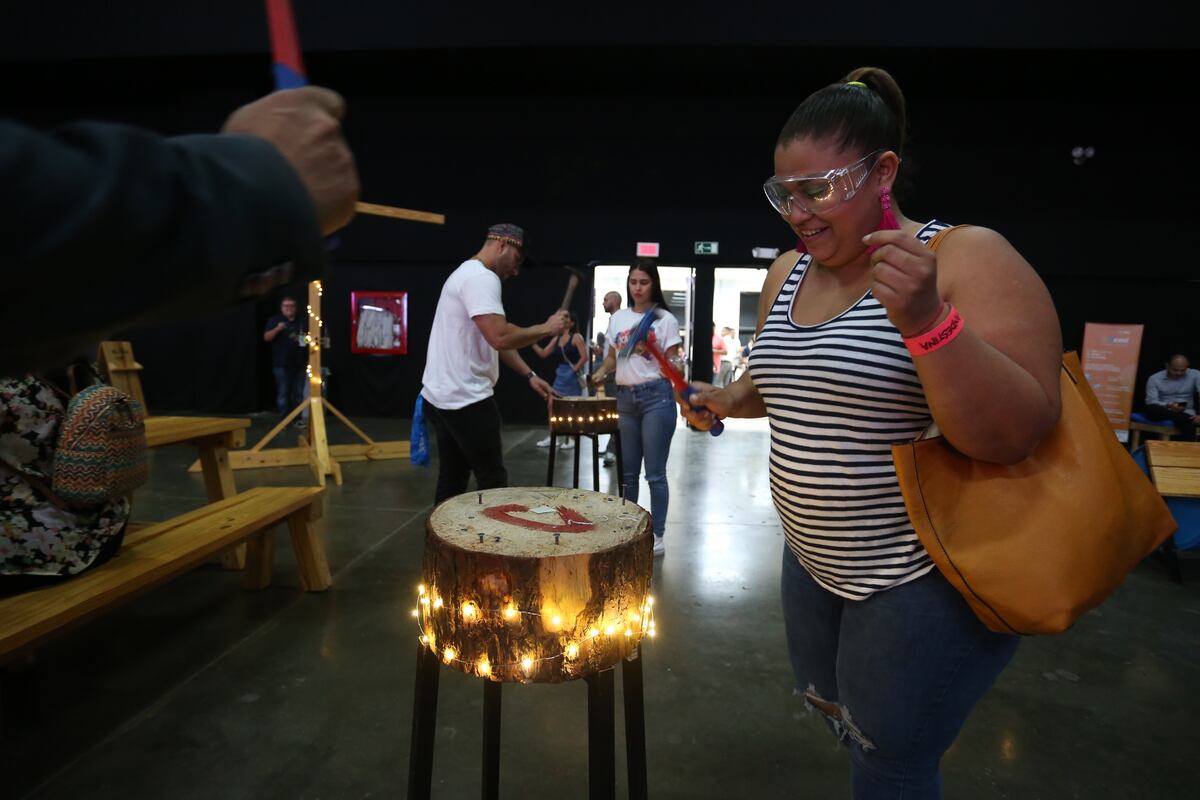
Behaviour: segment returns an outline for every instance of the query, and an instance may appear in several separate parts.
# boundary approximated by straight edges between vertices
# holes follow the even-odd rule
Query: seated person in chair
[[[1196,425],[1200,420],[1195,408],[1195,399],[1200,388],[1200,370],[1190,369],[1187,357],[1176,353],[1167,363],[1165,369],[1150,376],[1147,381],[1144,415],[1149,419],[1156,421],[1169,420],[1177,426],[1184,440],[1190,441],[1195,439]]]

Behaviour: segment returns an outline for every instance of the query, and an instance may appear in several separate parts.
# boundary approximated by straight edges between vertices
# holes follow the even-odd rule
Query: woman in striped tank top
[[[781,580],[786,632],[797,688],[849,747],[854,798],[940,798],[940,762],[968,715],[1014,654],[1017,638],[989,632],[932,564],[908,521],[889,446],[915,437],[934,420],[948,441],[972,459],[1009,464],[1026,457],[1058,420],[1061,337],[1050,295],[1032,268],[998,233],[976,226],[952,232],[935,254],[924,245],[945,223],[907,220],[890,195],[902,163],[906,104],[892,77],[881,69],[863,68],[807,97],[786,123],[775,149],[775,175],[765,185],[769,200],[800,239],[797,252],[781,256],[771,267],[761,295],[756,341],[747,374],[726,389],[705,388],[693,401],[709,410],[684,410],[701,427],[711,416],[768,417],[771,425],[770,483],[786,539]]]

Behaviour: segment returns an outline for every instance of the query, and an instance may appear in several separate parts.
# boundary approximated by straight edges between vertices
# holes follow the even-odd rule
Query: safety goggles
[[[867,179],[884,150],[878,150],[849,165],[833,169],[822,174],[798,176],[775,176],[766,181],[762,187],[773,208],[784,217],[791,216],[794,206],[809,214],[817,214],[831,211],[852,198]]]

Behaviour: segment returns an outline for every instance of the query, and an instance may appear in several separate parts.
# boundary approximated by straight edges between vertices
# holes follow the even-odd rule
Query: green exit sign
[[[718,254],[719,248],[718,242],[714,241],[698,241],[694,243],[694,253],[697,255],[714,255]]]

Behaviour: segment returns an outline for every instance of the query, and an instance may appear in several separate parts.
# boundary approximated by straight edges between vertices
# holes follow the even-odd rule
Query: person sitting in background
[[[1147,380],[1144,415],[1154,421],[1171,421],[1178,427],[1183,439],[1190,441],[1195,439],[1196,426],[1200,419],[1197,415],[1194,402],[1200,387],[1200,370],[1190,369],[1188,357],[1176,353],[1167,363],[1165,369],[1151,375]]]

